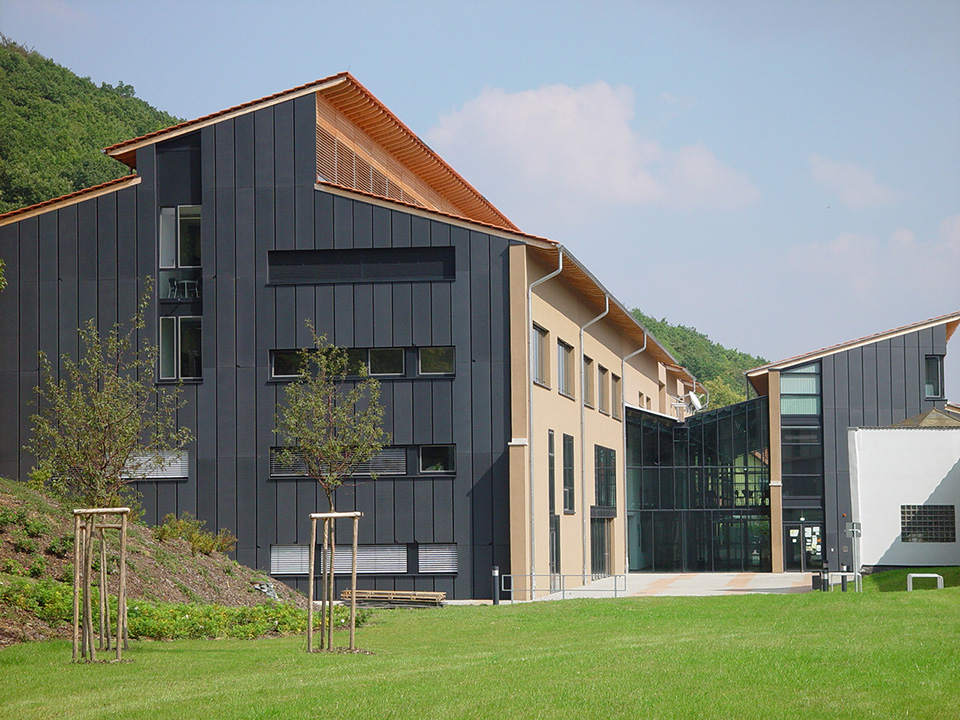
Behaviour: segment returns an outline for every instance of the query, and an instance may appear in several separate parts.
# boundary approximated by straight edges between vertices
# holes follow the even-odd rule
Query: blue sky
[[[348,69],[523,230],[564,242],[625,305],[696,328],[727,345],[775,360],[960,309],[960,4],[957,0],[722,2],[303,2],[0,0],[0,32],[96,82],[132,83],[139,97],[177,116],[192,118]],[[954,340],[948,360],[948,390],[960,397],[960,345]]]

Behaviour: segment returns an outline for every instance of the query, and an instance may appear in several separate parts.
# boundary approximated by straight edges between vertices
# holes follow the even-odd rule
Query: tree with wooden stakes
[[[299,352],[299,376],[287,386],[276,420],[276,432],[285,446],[279,451],[277,460],[291,470],[316,480],[326,497],[330,514],[336,512],[334,497],[337,489],[350,479],[359,466],[375,457],[389,440],[383,429],[383,408],[379,401],[381,389],[377,380],[369,377],[363,364],[354,367],[346,350],[332,345],[307,321],[314,345]],[[332,650],[335,542],[335,522],[324,522],[321,576],[321,602],[320,649]]]
[[[177,411],[183,406],[179,386],[158,387],[155,378],[159,350],[146,331],[146,312],[152,305],[153,281],[148,277],[135,313],[126,329],[118,323],[103,336],[92,319],[79,329],[79,361],[63,354],[57,367],[44,353],[40,354],[41,383],[37,388],[38,412],[31,417],[34,432],[26,447],[38,460],[32,476],[60,498],[82,509],[114,509],[128,505],[127,484],[169,464],[192,438],[190,430],[177,427]],[[101,648],[109,634],[109,617],[104,611],[107,601],[105,539],[103,530],[113,527],[94,517],[84,541],[76,541],[75,558],[87,568],[91,563],[94,536],[99,541],[101,565],[101,619],[99,631]],[[87,576],[83,583],[88,604],[91,585]],[[84,638],[93,638],[92,629],[85,627]],[[118,627],[125,627],[125,618],[118,618]],[[84,623],[89,623],[88,613],[84,613]],[[89,649],[84,641],[84,658]]]

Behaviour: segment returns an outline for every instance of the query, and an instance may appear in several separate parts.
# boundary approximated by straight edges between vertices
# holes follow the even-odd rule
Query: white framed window
[[[158,456],[134,455],[128,464],[129,470],[122,477],[126,479],[141,480],[182,479],[188,478],[189,466],[189,459],[187,451],[165,451],[158,454]]]
[[[584,404],[591,408],[595,407],[596,399],[596,377],[595,379],[596,366],[594,361],[591,357],[583,356],[583,390]]]
[[[447,375],[455,373],[455,354],[454,347],[421,347],[419,350],[419,374],[424,375]]]
[[[161,299],[193,299],[201,297],[201,206],[196,205],[188,206],[164,207],[160,209],[159,245],[159,291]]]
[[[616,420],[621,418],[622,397],[621,394],[621,378],[613,373],[611,376],[611,405],[612,415]]]
[[[572,346],[559,339],[557,345],[557,369],[558,379],[557,386],[560,393],[571,398],[574,397],[574,389],[575,385],[574,374],[574,350]]]
[[[202,379],[202,319],[198,316],[170,316],[159,318],[159,379],[165,380]]]
[[[533,372],[533,381],[544,386],[549,387],[549,359],[547,351],[549,335],[548,331],[537,325],[533,325],[531,337],[531,345]]]
[[[925,398],[930,399],[943,398],[943,357],[936,355],[927,355],[925,359],[924,369],[925,373],[924,389]]]

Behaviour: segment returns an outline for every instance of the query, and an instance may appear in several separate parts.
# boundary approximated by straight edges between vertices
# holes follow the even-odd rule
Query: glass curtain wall
[[[705,571],[770,571],[769,444],[767,422],[767,398],[762,397],[694,416],[682,424],[659,415],[627,408],[627,479],[629,570],[650,572]]]

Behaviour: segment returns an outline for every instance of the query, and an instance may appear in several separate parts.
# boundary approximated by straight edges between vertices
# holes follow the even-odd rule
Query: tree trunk
[[[336,521],[331,519],[329,525],[329,548],[330,546],[329,558],[328,589],[326,593],[328,600],[327,606],[328,616],[326,625],[327,639],[327,649],[332,650],[333,605],[335,588],[334,575],[335,547],[335,527]],[[331,491],[325,489],[327,497],[330,513],[335,512],[333,495]]]

